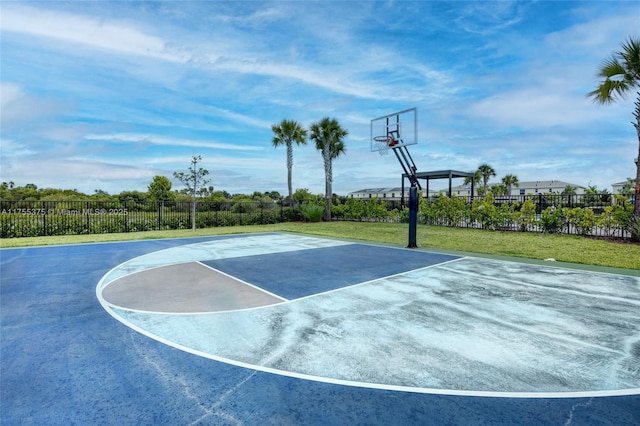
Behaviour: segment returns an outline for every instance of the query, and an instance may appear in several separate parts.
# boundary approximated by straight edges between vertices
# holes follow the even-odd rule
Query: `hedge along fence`
[[[525,231],[587,235],[628,238],[634,235],[637,237],[638,225],[633,216],[633,205],[621,196],[614,196],[612,204],[580,207],[564,207],[559,203],[552,203],[541,210],[538,204],[532,199],[528,199],[523,202],[497,202],[489,193],[486,197],[474,199],[471,203],[466,203],[462,198],[439,196],[432,203],[422,202],[420,214],[423,223],[437,224],[498,230]]]
[[[0,238],[59,235],[93,234],[178,229],[190,229],[192,225],[192,202],[153,202],[139,203],[129,202],[123,203],[107,201],[0,201]],[[196,202],[196,227],[201,228],[222,226],[270,224],[301,219],[299,208],[291,208],[280,204],[258,201],[254,202]]]
[[[530,232],[561,233],[582,235],[640,239],[640,224],[634,220],[633,205],[626,198],[619,196],[612,196],[606,205],[600,198],[592,205],[585,205],[584,199],[579,203],[566,203],[571,200],[564,196],[545,196],[542,204],[539,197],[530,197],[521,201],[512,201],[496,200],[492,194],[471,200],[466,197],[450,197],[442,194],[438,196],[420,200],[419,219],[421,223],[430,225]],[[332,207],[337,219],[346,220],[408,222],[408,208],[389,208],[390,204],[375,198],[367,200],[349,198],[342,204]]]
[[[442,195],[420,200],[419,220],[422,224],[530,232],[562,233],[640,239],[640,224],[633,218],[633,204],[621,196],[614,196],[605,201],[600,196],[589,203],[589,199],[560,196],[528,197],[520,201],[496,199],[490,194],[482,198],[450,197]],[[149,202],[145,203],[102,201],[0,201],[0,238],[36,236],[127,232],[191,228],[192,203],[188,202]],[[223,226],[266,224],[302,220],[303,216],[299,205],[292,209],[285,205],[260,201],[259,202],[196,202],[196,227],[201,228]],[[367,200],[348,198],[344,203],[332,205],[332,212],[338,220],[408,222],[408,208],[376,199]]]

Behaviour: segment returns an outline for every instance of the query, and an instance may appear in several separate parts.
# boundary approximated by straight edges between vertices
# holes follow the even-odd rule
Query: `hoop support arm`
[[[393,151],[401,165],[406,175],[408,176],[412,186],[415,186],[422,190],[422,188],[416,175],[417,168],[406,146],[400,145],[400,146],[391,148]]]

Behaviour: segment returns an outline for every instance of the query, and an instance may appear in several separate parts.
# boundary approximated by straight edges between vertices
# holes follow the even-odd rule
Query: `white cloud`
[[[237,113],[231,110],[227,109],[218,108],[210,106],[207,110],[211,111],[217,116],[231,120],[238,123],[250,125],[250,126],[259,128],[270,129],[271,127],[271,123],[267,121],[244,114]]]
[[[521,21],[530,2],[526,1],[507,0],[490,2],[484,1],[480,1],[465,3],[463,8],[459,9],[460,15],[455,21],[462,29],[471,33],[482,35],[487,35],[508,28]]]
[[[48,10],[15,4],[8,5],[4,4],[2,10],[3,17],[0,23],[2,31],[26,34],[33,36],[59,40],[117,53],[144,56],[174,62],[185,63],[189,57],[169,49],[167,43],[162,38],[146,34],[142,31],[125,22],[107,21],[82,15]]]
[[[576,11],[577,16],[582,22],[559,31],[553,32],[546,36],[544,40],[544,47],[559,55],[569,55],[573,57],[579,57],[594,58],[599,61],[603,60],[615,50],[619,49],[621,42],[631,36],[638,36],[640,32],[639,26],[640,14],[636,5],[635,14],[632,8],[622,13],[603,17],[596,19],[590,19],[590,16],[583,17],[579,15],[582,9]],[[634,3],[629,2],[629,7]]]
[[[215,148],[242,151],[259,151],[264,149],[264,147],[239,144],[222,143],[214,141],[207,141],[193,140],[178,138],[172,138],[159,135],[127,133],[116,133],[112,134],[88,134],[84,137],[86,140],[105,141],[116,143],[127,142],[171,146],[178,146],[200,148]]]
[[[36,122],[53,117],[69,110],[68,105],[64,102],[53,99],[38,97],[26,93],[21,85],[3,81],[0,85],[0,121],[2,128],[5,132],[11,130],[19,130],[27,124],[32,125]]]
[[[526,129],[534,129],[545,128],[562,125],[575,125],[588,122],[596,117],[597,112],[589,106],[588,101],[576,102],[575,96],[569,96],[561,93],[545,92],[543,87],[518,90],[496,95],[480,101],[469,107],[469,113],[476,118],[488,119],[502,126],[511,126]]]

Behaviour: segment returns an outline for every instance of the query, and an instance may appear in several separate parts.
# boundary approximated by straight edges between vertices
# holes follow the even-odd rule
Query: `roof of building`
[[[519,188],[523,189],[530,188],[559,188],[563,189],[569,185],[573,187],[580,188],[584,188],[583,186],[557,180],[552,180],[550,181],[528,181],[520,182],[516,185],[513,185],[513,188]],[[451,188],[456,190],[463,189],[470,189],[470,183],[465,185],[461,185]],[[489,185],[493,184],[490,181]]]
[[[396,191],[400,192],[402,189],[399,187],[392,188],[388,187],[384,187],[386,188],[369,188],[351,192],[350,194],[365,193],[377,193],[392,192]]]
[[[402,187],[387,187],[385,188],[371,188],[363,189],[356,191],[350,192],[349,195],[362,194],[372,194],[387,193],[385,194],[394,193],[398,193],[398,194],[402,193]],[[409,192],[409,187],[404,188],[406,194]],[[439,191],[430,190],[429,193],[436,193]]]
[[[519,182],[518,185],[513,185],[513,188],[527,189],[536,188],[553,188],[564,189],[569,185],[576,188],[587,189],[583,186],[569,183],[564,181],[556,180],[547,180],[545,181],[527,181]],[[379,188],[368,188],[350,192],[349,195],[359,194],[398,193],[402,193],[402,187],[381,187]],[[459,185],[451,188],[452,190],[470,190],[471,184],[467,184],[465,185]],[[424,173],[428,173],[433,174],[433,176],[441,176],[443,172],[447,174],[451,171],[427,172]],[[624,181],[622,182],[610,184],[613,186],[624,186],[628,181]],[[430,190],[429,193],[437,193],[444,190]],[[407,192],[409,188],[405,188],[405,192]],[[464,173],[460,172],[452,171],[455,173]],[[490,185],[498,182],[490,183]]]
[[[440,170],[438,171],[416,172],[416,177],[420,179],[438,179],[461,178],[474,177],[475,173],[471,172],[467,172],[452,170]],[[403,177],[407,177],[407,175],[403,173]]]

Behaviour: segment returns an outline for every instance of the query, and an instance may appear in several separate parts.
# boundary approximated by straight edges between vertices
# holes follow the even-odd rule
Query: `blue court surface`
[[[536,264],[436,253],[291,234],[250,234],[213,237],[45,247],[0,250],[1,424],[59,425],[63,424],[304,425],[640,425],[640,277]]]

